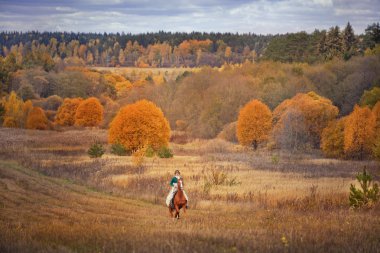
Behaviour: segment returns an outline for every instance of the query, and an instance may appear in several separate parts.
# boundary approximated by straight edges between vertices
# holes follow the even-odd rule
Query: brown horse
[[[183,208],[184,212],[185,213],[186,213],[186,209],[187,201],[184,195],[183,190],[183,184],[182,179],[179,179],[177,185],[177,192],[175,193],[174,200],[174,208],[171,207],[171,205],[169,205],[169,211],[172,218],[173,218],[173,213],[175,209],[175,213],[174,218],[180,219],[179,218],[180,209]]]

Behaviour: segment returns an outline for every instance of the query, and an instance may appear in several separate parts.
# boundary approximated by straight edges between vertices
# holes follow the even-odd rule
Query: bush
[[[313,92],[310,92],[306,94],[300,93],[288,100],[283,101],[273,112],[275,124],[273,131],[274,140],[278,146],[293,149],[300,149],[311,145],[317,149],[320,145],[320,140],[323,129],[328,125],[328,123],[336,118],[339,112],[337,107],[333,105],[331,101]]]
[[[42,108],[38,107],[33,107],[33,109],[29,112],[26,123],[26,128],[29,129],[33,129],[44,130],[48,129],[49,126],[49,122]]]
[[[77,109],[79,105],[82,101],[82,98],[67,98],[65,99],[64,99],[63,103],[58,109],[55,119],[55,123],[62,126],[70,126],[74,125],[75,121],[75,116]]]
[[[373,156],[378,160],[380,160],[380,136],[379,134],[375,140],[375,142],[373,148]]]
[[[167,147],[163,146],[165,147],[161,147],[157,152],[157,155],[161,158],[171,158],[173,157],[173,153],[172,150]]]
[[[5,109],[4,105],[0,102],[0,121],[5,113]]]
[[[379,187],[377,183],[372,183],[373,179],[371,175],[367,173],[368,172],[364,169],[363,173],[359,173],[356,177],[356,178],[360,185],[360,189],[355,186],[356,185],[351,184],[350,189],[349,202],[350,200],[350,206],[354,208],[369,207],[370,207],[378,201],[380,197],[379,192]]]
[[[96,142],[89,148],[88,152],[87,152],[91,159],[92,158],[96,158],[100,157],[105,153],[105,149],[104,149],[102,144],[98,142]]]
[[[5,116],[4,119],[3,123],[3,127],[12,128],[17,128],[19,127],[16,121],[13,117]]]
[[[75,125],[78,126],[90,127],[94,126],[98,126],[102,123],[103,117],[103,107],[100,103],[98,99],[94,97],[91,97],[81,102],[78,107],[75,114]]]
[[[231,122],[233,123],[226,124],[223,128],[221,132],[219,133],[217,137],[226,141],[233,142],[233,143],[237,143],[238,141],[236,134],[236,128],[237,122]]]
[[[123,156],[130,155],[131,153],[130,151],[126,149],[123,145],[119,143],[114,143],[116,144],[112,144],[111,149],[111,153],[119,156]]]
[[[155,153],[154,149],[150,146],[148,146],[146,150],[145,155],[147,157],[152,157],[156,154]]]
[[[375,134],[376,119],[374,115],[371,110],[367,107],[362,108],[358,106],[355,106],[353,112],[349,115],[345,121],[344,134],[344,148],[345,154],[347,158],[360,159],[360,160],[370,156],[373,152],[372,150],[374,142]]]
[[[337,158],[342,158],[344,155],[344,131],[345,121],[344,123],[345,118],[341,118],[343,119],[335,120],[329,123],[327,127],[323,130],[321,138],[321,148],[323,152],[326,157]]]

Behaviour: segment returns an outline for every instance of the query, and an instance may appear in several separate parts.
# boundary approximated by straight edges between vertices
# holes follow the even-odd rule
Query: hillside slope
[[[299,211],[284,209],[253,209],[231,204],[217,208],[210,206],[210,210],[189,210],[187,216],[177,221],[168,218],[166,208],[141,201],[133,200],[107,195],[65,180],[45,176],[33,170],[25,168],[12,161],[0,161],[0,252],[172,252],[180,250],[184,252],[282,252],[286,251],[329,252],[344,252],[349,249],[353,251],[375,252],[379,249],[380,218],[378,210],[371,212],[351,212],[343,209]]]

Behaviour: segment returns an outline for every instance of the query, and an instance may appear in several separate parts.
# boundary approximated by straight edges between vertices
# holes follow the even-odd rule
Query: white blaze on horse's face
[[[183,185],[182,180],[179,180],[179,185],[180,189],[183,189]]]

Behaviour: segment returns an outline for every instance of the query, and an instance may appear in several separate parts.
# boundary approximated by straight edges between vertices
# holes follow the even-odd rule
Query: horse
[[[182,179],[179,179],[177,185],[177,191],[175,194],[173,202],[174,202],[174,208],[171,207],[171,205],[169,205],[169,212],[172,218],[173,218],[173,214],[174,210],[175,212],[174,218],[175,218],[179,219],[180,215],[179,216],[180,210],[182,207],[184,211],[184,213],[186,213],[186,209],[187,201],[183,193],[183,184]]]

